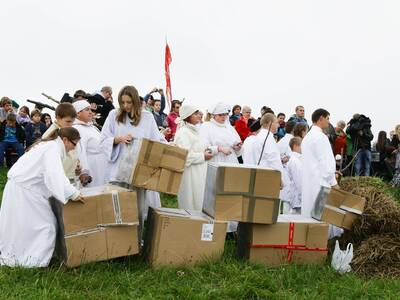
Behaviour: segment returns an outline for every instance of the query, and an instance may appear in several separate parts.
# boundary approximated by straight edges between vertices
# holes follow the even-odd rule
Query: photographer
[[[167,127],[167,116],[164,112],[165,106],[165,98],[164,94],[163,89],[154,88],[151,92],[144,97],[144,101],[146,102],[146,110],[150,111],[153,115],[159,129],[162,129]],[[160,97],[160,99],[154,99],[153,95],[151,95],[155,93],[159,93]]]
[[[363,169],[363,176],[370,176],[371,156],[371,142],[374,137],[371,131],[371,120],[367,117],[365,115],[355,114],[348,124],[348,129],[347,127],[346,133],[350,135],[353,142],[353,148],[357,155],[355,163],[355,175],[360,176]]]

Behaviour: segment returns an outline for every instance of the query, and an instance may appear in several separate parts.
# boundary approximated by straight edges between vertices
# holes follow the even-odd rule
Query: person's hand
[[[160,95],[164,95],[163,89],[158,89],[158,91]]]
[[[84,198],[80,193],[75,199],[72,199],[73,202],[80,202],[84,204],[85,203]]]
[[[225,154],[226,155],[230,155],[232,152],[230,148],[226,147],[218,146],[218,152],[221,152]]]
[[[204,158],[206,161],[211,159],[213,156],[213,155],[210,150],[206,150],[204,153]]]
[[[115,137],[114,140],[114,144],[128,144],[132,141],[133,137],[131,134],[126,134],[128,135],[123,135]]]
[[[340,186],[337,184],[331,187],[333,189],[340,189]]]
[[[81,174],[82,170],[82,169],[79,162],[78,161],[75,171],[75,175],[78,176]]]
[[[240,142],[238,143],[234,145],[233,144],[233,149],[236,151],[240,150],[242,146],[242,142]]]
[[[286,164],[290,159],[290,157],[286,155],[282,157],[281,160],[282,164]]]
[[[92,177],[90,175],[86,174],[81,174],[79,177],[79,179],[82,185],[85,186],[88,184],[92,182]]]
[[[160,132],[165,136],[167,136],[171,134],[171,129],[167,127],[167,128],[160,129]]]
[[[158,91],[158,88],[156,87],[152,89],[150,93],[151,94],[152,94]]]

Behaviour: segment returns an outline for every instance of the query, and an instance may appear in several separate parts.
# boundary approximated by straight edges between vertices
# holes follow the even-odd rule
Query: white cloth
[[[260,163],[259,165],[270,169],[280,171],[281,173],[281,178],[283,185],[285,184],[283,174],[283,168],[278,148],[272,132],[268,134],[269,130],[262,128],[257,135],[254,145],[253,160],[258,164],[259,159]],[[261,154],[264,142],[267,136],[268,137],[265,143],[264,149],[262,155]],[[261,155],[261,160],[260,159]]]
[[[86,100],[80,100],[73,102],[73,104],[72,104],[76,112],[77,113],[78,113],[84,109],[88,107],[90,107],[90,103]]]
[[[175,137],[174,141],[176,145],[189,151],[183,176],[182,181],[178,195],[178,203],[180,209],[184,209],[201,211],[202,209],[207,169],[207,163],[204,157],[204,152],[207,148],[203,140],[200,135],[196,126],[185,122],[184,125],[178,128]]]
[[[35,146],[15,163],[8,173],[8,181],[5,187],[0,214],[0,265],[31,267],[46,267],[49,263],[55,248],[56,230],[56,219],[51,209],[48,198],[52,196],[64,204],[70,199],[76,198],[80,194],[70,183],[63,170],[62,159],[66,154],[64,145],[60,138],[53,141],[43,142]]]
[[[217,122],[213,118],[208,122],[204,122],[200,130],[200,135],[203,139],[206,145],[206,147],[210,149],[214,155],[210,162],[221,162],[238,163],[237,157],[243,154],[243,148],[237,151],[233,150],[233,145],[241,142],[240,137],[235,129],[228,123],[221,124]],[[233,221],[229,221],[228,224],[227,232],[234,232],[237,230],[237,226],[238,222]],[[229,148],[232,152],[230,155],[226,155],[222,152],[218,152],[218,146],[225,147]]]
[[[139,124],[135,126],[131,124],[131,119],[126,115],[125,122],[120,123],[116,120],[117,110],[113,109],[109,114],[102,128],[100,142],[101,148],[108,162],[108,173],[106,179],[108,181],[115,181],[117,175],[119,162],[122,152],[121,144],[114,144],[114,138],[117,136],[131,134],[136,139],[140,139],[144,138],[156,141],[166,142],[164,136],[162,136],[158,129],[153,114],[145,110],[141,110],[141,118]],[[162,207],[158,193],[153,191],[146,191],[139,189],[137,194],[139,205],[139,215],[142,224],[147,215],[147,210],[149,206],[158,207]]]
[[[245,139],[242,146],[243,150],[242,158],[244,164],[252,165],[256,165],[257,163],[256,159],[255,161],[254,150],[254,145],[256,141],[256,137],[255,135],[251,135]]]
[[[303,139],[302,144],[302,153],[303,165],[304,166],[302,173],[302,216],[311,217],[311,212],[314,206],[318,194],[320,190],[321,186],[330,187],[337,184],[335,176],[336,164],[331,146],[327,136],[322,131],[320,127],[314,125]]]
[[[277,144],[281,157],[286,156],[290,156],[292,152],[289,146],[289,144],[290,140],[294,137],[292,134],[286,133],[285,135]]]
[[[185,103],[180,107],[179,114],[179,119],[183,121],[197,111],[198,111],[198,108],[194,106],[190,105],[189,105]]]
[[[236,151],[232,148],[236,144],[241,143],[241,139],[237,132],[229,123],[225,123],[221,124],[217,122],[213,119],[208,122],[203,123],[200,129],[200,135],[203,139],[206,145],[212,152],[214,156],[210,161],[213,162],[225,162],[238,163],[237,157],[242,155],[243,149]],[[226,155],[222,152],[218,152],[218,146],[224,147],[228,147],[232,152],[230,155]]]
[[[219,102],[217,104],[211,107],[208,111],[209,113],[214,115],[217,114],[222,114],[229,113],[230,109],[225,103]]]
[[[288,185],[289,193],[288,191],[289,198],[290,208],[301,208],[301,204],[302,182],[302,155],[296,152],[292,152],[291,156],[287,164],[287,170],[289,181]]]
[[[100,144],[100,131],[93,124],[89,123],[85,123],[77,119],[76,119],[73,126],[75,128],[79,131],[81,137],[80,142],[80,146],[79,159],[82,166],[86,166],[87,170],[89,174],[92,178],[92,182],[87,185],[87,187],[93,187],[102,185],[106,183],[107,171],[107,162],[105,153],[103,153]]]

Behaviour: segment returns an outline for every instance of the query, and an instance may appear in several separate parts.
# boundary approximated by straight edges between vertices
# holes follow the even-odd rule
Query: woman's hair
[[[65,128],[61,128],[54,131],[54,134],[52,134],[47,138],[41,140],[44,141],[49,141],[54,140],[58,137],[62,138],[66,138],[71,141],[72,141],[80,140],[80,135],[78,130],[73,127],[63,127]]]
[[[241,110],[241,106],[239,105],[234,105],[232,109],[232,115],[233,115],[235,110],[238,108]]]
[[[293,130],[293,135],[294,137],[298,137],[303,138],[303,134],[302,134],[303,132],[306,133],[308,128],[306,124],[300,123],[298,124],[296,124]]]
[[[276,119],[276,116],[274,114],[270,113],[265,113],[261,118],[260,123],[261,127],[266,128]]]
[[[120,107],[117,113],[116,119],[118,123],[123,123],[125,122],[126,114],[123,108],[122,100],[122,96],[128,96],[132,101],[132,108],[130,112],[128,112],[128,117],[132,120],[131,124],[135,126],[139,124],[141,118],[141,114],[142,106],[138,91],[137,90],[134,86],[124,86],[120,91],[118,95],[118,102]]]
[[[6,104],[8,104],[12,105],[12,102],[10,98],[5,96],[1,98],[0,102],[0,106],[2,107]]]
[[[20,112],[21,110],[25,110],[25,111],[28,116],[30,112],[28,107],[26,106],[21,106],[20,108]]]
[[[181,105],[181,101],[177,100],[173,100],[171,103],[171,107],[170,112],[173,112],[173,110],[176,105],[177,104]]]
[[[376,146],[376,150],[381,151],[383,151],[385,149],[385,145],[387,140],[387,133],[384,131],[380,131],[378,135],[377,143]]]
[[[338,127],[342,129],[344,129],[346,126],[346,122],[342,120],[340,120],[339,122],[338,120],[337,127]]]
[[[45,124],[45,119],[46,117],[50,117],[51,122],[49,123],[52,124],[52,120],[51,116],[47,113],[43,113],[42,115],[41,113],[41,122]]]

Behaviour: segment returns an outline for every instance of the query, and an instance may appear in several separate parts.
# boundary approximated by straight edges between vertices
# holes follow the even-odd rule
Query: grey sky
[[[106,84],[112,86],[116,94],[123,85],[134,84],[143,95],[155,86],[165,86],[163,67],[165,39],[167,35],[172,53],[171,77],[174,97],[186,99],[204,109],[217,101],[223,101],[229,104],[249,104],[257,114],[262,105],[270,106],[277,112],[293,113],[295,105],[304,104],[308,119],[315,108],[324,107],[330,111],[334,122],[340,119],[348,120],[356,111],[372,117],[374,134],[381,129],[389,131],[399,122],[400,66],[400,1],[299,1],[170,1],[53,1],[38,1],[1,1],[0,8],[1,55],[0,60],[0,96],[6,95],[22,103],[28,98],[46,101],[39,93],[44,92],[58,98],[66,91],[71,93],[81,88],[91,93]]]

